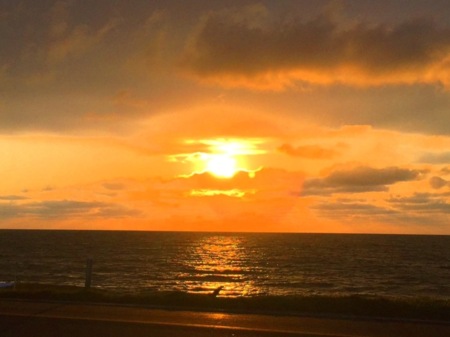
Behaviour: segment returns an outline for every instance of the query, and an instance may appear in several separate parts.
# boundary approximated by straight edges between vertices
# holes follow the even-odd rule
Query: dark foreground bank
[[[441,337],[450,335],[450,323],[403,320],[307,317],[303,316],[266,315],[190,311],[186,310],[152,309],[133,306],[60,302],[14,300],[0,299],[0,336],[5,337],[29,337],[33,336],[60,337],[82,336],[87,337],[152,336],[156,337],[175,336],[217,337],[228,336],[253,337],[286,337],[290,336],[315,337],[379,337],[383,336],[410,337]]]
[[[88,289],[72,286],[60,286],[41,284],[25,284],[21,283],[12,287],[0,289],[0,299],[62,301],[76,303],[97,303],[131,305],[152,308],[170,308],[180,310],[210,311],[237,313],[253,313],[279,315],[297,315],[323,317],[345,317],[405,319],[434,321],[450,323],[450,301],[427,298],[404,299],[381,297],[353,296],[277,296],[239,297],[233,298],[216,296],[205,294],[194,294],[179,292],[146,292],[126,293],[92,288]]]

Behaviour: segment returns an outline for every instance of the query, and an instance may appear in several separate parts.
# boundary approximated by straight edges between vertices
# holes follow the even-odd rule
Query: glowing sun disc
[[[235,159],[229,156],[225,155],[212,155],[207,162],[205,171],[210,173],[217,177],[222,178],[230,178],[234,176],[238,170],[237,163]]]

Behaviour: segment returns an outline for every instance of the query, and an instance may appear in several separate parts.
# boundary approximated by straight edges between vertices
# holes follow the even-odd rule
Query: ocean
[[[17,280],[21,282],[84,286],[87,258],[93,259],[92,287],[128,292],[159,291],[175,291],[191,293],[210,293],[219,286],[224,286],[219,296],[230,297],[251,296],[322,295],[340,296],[359,295],[404,298],[415,298],[450,299],[450,236],[387,235],[333,234],[287,234],[231,233],[162,232],[98,231],[11,230],[0,230],[0,282]]]

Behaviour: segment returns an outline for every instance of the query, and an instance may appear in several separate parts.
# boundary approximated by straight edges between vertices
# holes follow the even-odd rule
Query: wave
[[[450,299],[450,288],[447,283],[450,278],[450,236],[427,236],[283,234],[229,234],[205,233],[124,232],[47,231],[0,231],[0,281],[6,280],[79,286],[84,284],[86,257],[94,259],[92,283],[96,288],[130,292],[151,290],[196,292],[199,286],[206,288],[224,286],[223,296],[252,296],[256,295],[285,296],[310,294],[331,295],[347,295],[374,294],[382,296],[395,295],[402,297],[435,296],[442,299]]]
[[[177,280],[188,281],[198,281],[217,282],[238,282],[242,281],[233,277],[228,276],[214,275],[182,275],[177,277]]]

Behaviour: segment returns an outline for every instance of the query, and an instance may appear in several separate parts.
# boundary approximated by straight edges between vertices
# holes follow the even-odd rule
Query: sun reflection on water
[[[244,241],[246,238],[228,234],[201,237],[188,253],[190,255],[188,259],[190,265],[185,267],[186,272],[180,273],[178,279],[184,283],[184,288],[189,292],[211,294],[219,287],[223,287],[218,295],[224,297],[251,296],[258,294],[258,290],[255,286],[251,276],[254,272],[248,262],[251,258],[245,248]]]

